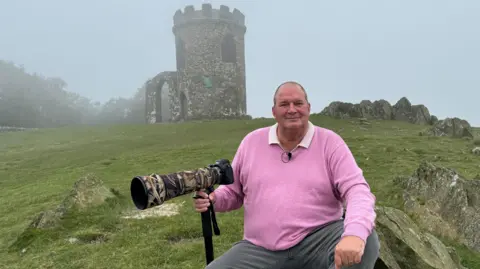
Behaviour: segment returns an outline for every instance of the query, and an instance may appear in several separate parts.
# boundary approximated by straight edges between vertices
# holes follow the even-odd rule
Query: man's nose
[[[289,108],[288,106],[288,111],[289,113],[293,113],[296,112],[296,109],[293,103],[290,103]]]

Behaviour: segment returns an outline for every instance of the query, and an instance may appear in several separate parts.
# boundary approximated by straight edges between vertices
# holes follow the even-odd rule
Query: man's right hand
[[[196,196],[202,197],[194,199],[194,206],[196,211],[199,212],[203,212],[207,211],[209,206],[210,206],[210,202],[208,198],[214,203],[215,203],[215,197],[214,192],[210,193],[210,195],[208,195],[204,192],[202,191],[198,191],[197,193],[196,191]]]

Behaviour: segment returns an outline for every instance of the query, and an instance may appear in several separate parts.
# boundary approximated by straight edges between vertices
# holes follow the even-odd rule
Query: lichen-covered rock
[[[372,124],[367,120],[369,119],[363,118],[359,118],[358,120],[358,124],[365,126],[368,126]]]
[[[406,97],[402,97],[393,107],[393,119],[407,122],[415,124],[421,124],[426,125],[431,123],[431,117],[429,111],[424,105],[412,105]]]
[[[115,196],[111,189],[105,186],[102,180],[101,180],[93,174],[89,174],[75,182],[73,188],[68,196],[64,199],[63,205],[67,208],[74,208],[81,210],[94,206],[97,206],[103,204],[107,198],[111,198],[115,197]]]
[[[439,120],[437,116],[433,115],[431,115],[430,124],[431,125],[432,125],[436,124]]]
[[[402,269],[406,268],[411,269],[463,269],[464,267],[459,263],[458,258],[453,250],[445,246],[441,241],[431,234],[422,232],[421,230],[409,216],[402,211],[394,208],[376,206],[377,217],[376,222],[376,230],[379,236],[381,249],[379,259],[375,265],[375,269]]]
[[[426,134],[432,136],[445,136],[450,137],[461,138],[465,137],[472,138],[474,137],[472,133],[471,127],[468,121],[455,117],[453,118],[448,118],[441,120],[437,121],[433,126],[426,131]]]
[[[96,206],[102,205],[107,199],[116,197],[119,194],[114,190],[110,189],[103,185],[102,181],[92,174],[88,174],[74,183],[73,188],[56,208],[44,211],[35,216],[26,228],[8,248],[10,252],[15,251],[20,251],[24,252],[29,245],[38,238],[38,236],[44,232],[50,232],[61,227],[62,221],[67,214],[77,211],[83,212]],[[80,238],[80,241],[88,241],[92,243],[102,242],[107,239],[107,235],[102,232],[81,232],[74,237],[70,239],[71,243],[77,242]],[[93,240],[85,240],[90,238]]]
[[[110,189],[103,185],[102,181],[92,174],[89,174],[75,182],[73,188],[60,205],[53,209],[41,212],[36,216],[30,224],[31,228],[55,228],[65,214],[71,210],[84,210],[88,208],[102,204],[106,199],[115,197],[115,194]]]
[[[357,104],[336,101],[331,103],[320,112],[320,114],[342,119],[349,118],[361,118],[387,120],[396,120],[403,121],[415,124],[431,124],[432,120],[428,109],[423,105],[411,105],[410,101],[407,98],[403,97],[393,106],[387,101],[382,99],[372,102],[368,100],[364,100]]]
[[[373,102],[372,107],[373,105],[373,115],[375,115],[375,118],[386,120],[388,120],[392,119],[393,113],[393,109],[391,105],[388,101],[381,99]]]
[[[358,104],[354,104],[346,102],[342,102],[336,101],[331,103],[325,108],[320,113],[320,114],[342,119],[349,118],[381,119],[388,120],[392,119],[392,112],[393,110],[391,106],[387,101],[383,100],[378,100],[372,103],[371,101],[367,100],[363,100]]]
[[[469,180],[464,179],[456,172],[452,169],[441,167],[428,162],[422,162],[413,175],[397,181],[404,189],[404,208],[406,212],[413,215],[419,226],[436,235],[460,242],[471,249],[480,252],[480,180],[473,179]]]
[[[355,104],[344,102],[340,102],[336,101],[331,103],[320,112],[320,114],[336,118],[343,119],[356,118],[375,119],[379,119],[390,120],[392,117],[392,107],[387,101],[383,100],[379,100],[372,103],[371,101],[367,100],[362,100],[359,104]]]

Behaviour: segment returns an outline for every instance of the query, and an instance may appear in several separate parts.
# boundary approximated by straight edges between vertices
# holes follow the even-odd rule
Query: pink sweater
[[[279,144],[269,144],[269,127],[258,129],[248,134],[242,141],[232,162],[235,178],[234,184],[219,186],[215,191],[216,198],[215,211],[226,212],[244,207],[244,239],[270,250],[284,250],[296,245],[309,233],[322,224],[341,219],[343,212],[342,202],[336,198],[331,186],[336,186],[339,196],[347,202],[343,236],[354,235],[366,240],[373,228],[376,215],[374,211],[375,198],[347,146],[341,137],[332,131],[310,124],[312,141],[305,147],[298,147],[293,151],[291,160],[285,164],[281,159],[283,151]]]

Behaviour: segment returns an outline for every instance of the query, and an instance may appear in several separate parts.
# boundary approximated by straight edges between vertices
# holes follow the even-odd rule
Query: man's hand
[[[210,193],[210,195],[208,195],[203,191],[198,191],[197,193],[196,191],[196,196],[199,196],[203,198],[200,198],[194,199],[194,206],[196,211],[199,212],[203,212],[207,211],[209,206],[210,206],[210,201],[211,199],[212,203],[215,203],[215,197],[214,192]]]
[[[340,269],[345,266],[350,266],[360,263],[364,252],[365,242],[361,238],[354,236],[344,236],[337,245],[335,249],[335,268]]]

